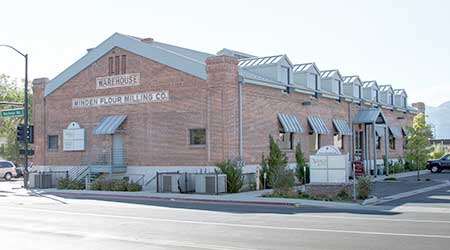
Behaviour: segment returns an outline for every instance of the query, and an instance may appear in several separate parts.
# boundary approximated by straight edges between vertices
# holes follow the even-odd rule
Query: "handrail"
[[[149,184],[155,180],[156,180],[157,176],[158,175],[155,175],[147,181],[144,186],[148,186]]]

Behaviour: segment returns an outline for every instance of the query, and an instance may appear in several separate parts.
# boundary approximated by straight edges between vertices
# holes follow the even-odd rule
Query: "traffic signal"
[[[34,127],[33,125],[29,125],[27,130],[26,133],[27,131],[26,136],[28,141],[31,145],[34,141]]]
[[[20,124],[17,126],[16,139],[19,142],[24,142],[26,138],[26,129],[24,124]]]

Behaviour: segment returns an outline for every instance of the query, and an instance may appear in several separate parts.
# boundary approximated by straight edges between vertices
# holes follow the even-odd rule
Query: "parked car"
[[[450,154],[447,154],[440,158],[441,159],[431,160],[427,161],[427,169],[431,171],[433,173],[438,173],[442,172],[442,170],[446,169],[450,169]]]
[[[10,161],[0,160],[0,178],[3,178],[8,181],[17,176],[16,167],[14,163]]]

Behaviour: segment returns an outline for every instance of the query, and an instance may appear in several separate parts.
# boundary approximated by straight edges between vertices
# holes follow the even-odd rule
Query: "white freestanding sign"
[[[314,155],[310,155],[310,183],[347,183],[349,174],[348,168],[349,164],[348,158],[348,154],[341,154],[338,148],[334,146],[324,146]]]
[[[75,122],[71,122],[68,127],[68,128],[63,130],[63,150],[66,151],[81,151],[85,150],[85,130],[84,128],[80,128],[79,124]]]

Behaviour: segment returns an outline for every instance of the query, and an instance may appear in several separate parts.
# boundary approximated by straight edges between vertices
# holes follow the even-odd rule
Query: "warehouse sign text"
[[[169,100],[169,90],[162,90],[164,91],[146,92],[137,93],[129,94],[116,95],[104,96],[99,96],[80,98],[76,98],[72,99],[72,108],[83,108],[96,107],[118,105],[125,105],[146,103],[157,102],[164,102]]]
[[[96,88],[99,89],[114,88],[119,87],[123,87],[139,85],[140,83],[140,73],[130,73],[132,74],[115,75],[96,78]]]

